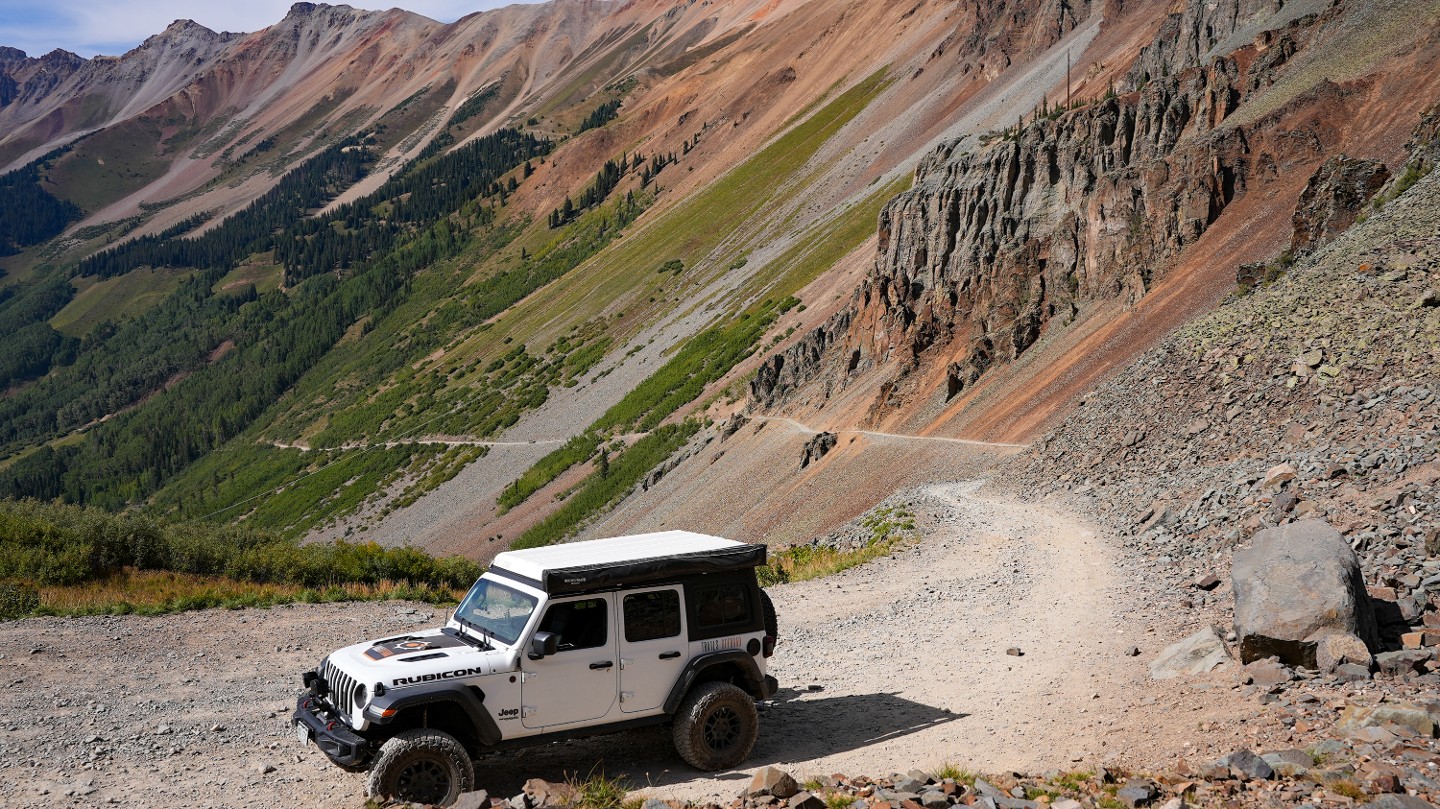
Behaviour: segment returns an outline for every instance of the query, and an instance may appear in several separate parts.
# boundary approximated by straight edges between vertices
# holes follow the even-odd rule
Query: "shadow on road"
[[[779,762],[802,762],[866,747],[967,717],[888,693],[835,696],[783,688],[774,698],[762,705],[760,735],[752,755],[734,772],[700,773],[682,761],[674,751],[668,725],[619,734],[553,743],[533,748],[489,754],[476,760],[476,785],[495,796],[510,797],[520,792],[526,779],[539,778],[553,782],[581,780],[590,775],[624,778],[631,789],[668,786],[704,777],[734,783],[735,792],[756,768]],[[814,774],[800,770],[797,777]],[[727,792],[731,789],[721,786],[716,791]]]

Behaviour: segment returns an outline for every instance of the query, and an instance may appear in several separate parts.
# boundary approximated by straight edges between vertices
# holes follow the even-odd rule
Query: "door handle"
[[[681,656],[681,652],[677,651],[671,651],[659,654],[659,659],[664,660],[674,659]]]
[[[602,662],[591,663],[588,667],[592,670],[598,670],[609,669],[613,667],[613,661],[606,661]]]

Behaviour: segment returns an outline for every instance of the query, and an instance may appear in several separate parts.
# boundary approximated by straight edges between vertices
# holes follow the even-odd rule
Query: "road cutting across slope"
[[[837,429],[830,431],[838,436],[847,435],[861,435],[884,440],[942,442],[971,446],[1007,449],[1029,449],[1029,444],[991,442],[947,437],[883,432],[878,431],[854,429]],[[768,416],[753,416],[753,420],[786,424],[802,432],[816,435],[820,430],[788,417]]]

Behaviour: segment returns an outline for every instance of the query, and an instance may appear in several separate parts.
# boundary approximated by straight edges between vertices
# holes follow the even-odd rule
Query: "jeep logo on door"
[[[483,675],[487,672],[480,668],[469,668],[439,673],[419,675],[412,677],[395,678],[392,682],[392,686],[404,686],[465,677]]]

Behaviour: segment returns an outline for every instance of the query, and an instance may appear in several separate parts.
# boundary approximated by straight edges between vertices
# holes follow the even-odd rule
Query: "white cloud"
[[[98,53],[119,55],[179,19],[191,19],[211,30],[249,32],[267,27],[281,20],[291,7],[291,0],[256,0],[198,3],[193,0],[62,0],[58,3],[33,0],[0,0],[0,44],[20,48],[34,57],[60,47],[90,58]],[[362,8],[384,9],[396,5],[445,23],[469,13],[507,5],[518,0],[403,0],[399,2],[356,0],[347,4]]]

